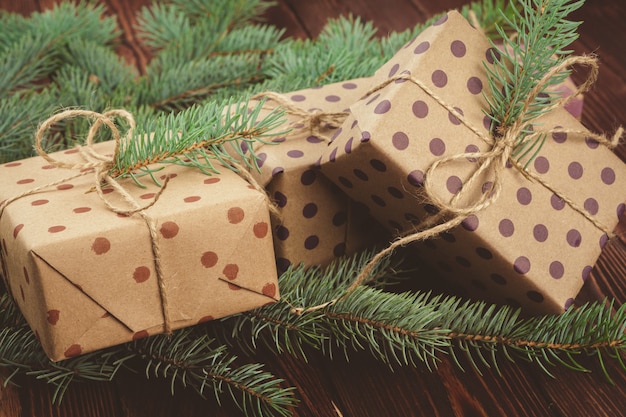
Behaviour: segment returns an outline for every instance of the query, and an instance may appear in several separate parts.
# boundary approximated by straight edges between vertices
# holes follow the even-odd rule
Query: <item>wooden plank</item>
[[[0,9],[13,13],[17,13],[26,16],[31,14],[32,12],[41,10],[39,5],[39,1],[35,0],[9,1],[5,0],[0,3]]]
[[[427,17],[407,0],[388,0],[384,2],[377,0],[362,0],[358,1],[342,0],[322,0],[314,1],[284,0],[293,9],[295,14],[302,17],[302,22],[308,35],[313,38],[317,37],[324,27],[329,19],[350,15],[359,17],[363,20],[374,22],[378,35],[384,35],[393,30],[400,31],[413,27],[418,23],[423,22]]]
[[[0,381],[0,417],[18,417],[22,415],[22,408],[19,395],[19,389],[13,385],[4,386],[3,381]],[[0,377],[3,376],[1,373]]]
[[[491,369],[482,368],[482,376],[462,358],[466,372],[461,371],[449,358],[443,357],[438,369],[430,373],[423,364],[415,368],[402,368],[393,373],[365,354],[354,354],[348,363],[338,358],[331,361],[316,353],[311,355],[307,363],[289,356],[277,357],[260,350],[254,360],[267,363],[268,370],[285,379],[285,386],[295,386],[301,405],[294,412],[295,416],[337,416],[336,407],[344,415],[382,416],[391,415],[416,416],[547,416],[621,415],[626,407],[626,378],[614,361],[607,362],[616,385],[609,385],[594,362],[587,361],[594,371],[589,375],[554,367],[555,379],[548,377],[536,365],[522,363],[512,364],[501,358],[501,375]],[[241,415],[228,401],[220,408],[213,399],[203,400],[190,390],[178,390],[175,397],[170,396],[168,382],[160,380],[145,381],[143,375],[123,372],[114,384],[96,383],[78,384],[70,388],[61,407],[51,406],[50,387],[27,379],[22,389],[0,389],[0,417],[53,416],[137,416],[202,415],[231,416]],[[587,22],[580,28],[581,38],[574,46],[576,52],[599,52],[602,65],[600,79],[593,91],[587,94],[584,117],[586,125],[597,131],[609,130],[626,119],[626,54],[622,53],[626,35],[620,28],[626,16],[626,6],[621,2],[606,0],[588,1],[580,13]],[[282,0],[265,14],[269,22],[286,28],[289,36],[314,37],[321,31],[328,18],[351,13],[374,22],[379,34],[411,27],[431,15],[463,4],[464,0],[442,0],[435,2],[420,0],[391,0],[383,3],[378,0],[322,0],[316,1]],[[604,293],[615,296],[621,303],[626,300],[626,245],[613,240],[605,249],[592,275]],[[111,12],[118,14],[118,22],[124,33],[120,53],[141,70],[149,59],[149,51],[139,43],[133,27],[136,9],[150,1],[126,2],[119,0],[104,0]],[[25,13],[50,7],[54,0],[22,1],[0,0],[0,8]],[[617,154],[626,155],[622,146]]]
[[[72,384],[66,392],[60,405],[52,404],[53,388],[42,381],[35,381],[31,379],[21,378],[22,385],[26,388],[21,390],[21,404],[23,409],[19,417],[43,417],[52,416],[75,417],[115,417],[119,415],[119,399],[117,398],[114,385],[102,382],[85,382]]]
[[[270,23],[278,27],[285,29],[284,37],[299,38],[303,39],[310,37],[310,34],[307,32],[300,19],[289,5],[283,1],[278,2],[272,7],[267,10],[263,17],[262,22],[266,23]]]
[[[107,8],[107,14],[115,16],[122,33],[122,41],[118,48],[118,53],[125,58],[128,63],[136,67],[140,74],[145,74],[146,67],[151,58],[151,51],[141,43],[135,28],[137,24],[136,16],[142,8],[151,4],[153,0],[135,0],[132,2],[127,2],[119,0],[107,0],[103,2]]]

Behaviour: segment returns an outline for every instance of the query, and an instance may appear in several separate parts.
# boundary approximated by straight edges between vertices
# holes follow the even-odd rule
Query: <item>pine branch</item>
[[[138,75],[136,69],[125,63],[123,59],[111,48],[103,45],[99,42],[90,41],[79,39],[67,45],[63,53],[64,60],[74,66],[81,68],[88,74],[90,78],[99,88],[99,93],[111,96],[119,89],[124,89],[129,90],[133,87]]]
[[[44,34],[51,39],[57,39],[65,44],[69,44],[79,39],[86,41],[91,41],[105,45],[110,45],[120,36],[115,17],[105,15],[106,9],[104,5],[85,2],[74,3],[70,2],[61,2],[52,8],[40,13],[33,13],[27,21],[28,26],[25,31]]]
[[[277,130],[284,123],[283,112],[273,111],[265,117],[260,118],[263,102],[249,108],[248,102],[234,102],[231,98],[231,102],[219,103],[210,103],[203,106],[193,107],[177,114],[168,114],[147,121],[133,132],[131,140],[122,142],[115,164],[110,173],[114,177],[129,175],[137,179],[137,170],[149,175],[154,171],[147,166],[154,164],[175,164],[197,168],[208,174],[218,172],[213,163],[218,162],[227,168],[234,159],[223,147],[229,143],[243,157],[244,155],[239,142],[249,142],[285,133]],[[252,152],[243,158],[247,161],[256,157]]]
[[[305,358],[306,347],[324,351],[332,357],[336,348],[347,356],[353,350],[369,350],[375,358],[389,364],[415,364],[422,361],[428,364],[435,360],[435,353],[448,345],[444,336],[449,331],[437,327],[431,320],[437,317],[427,303],[428,296],[421,294],[394,294],[370,287],[360,287],[348,296],[327,309],[309,312],[299,315],[292,311],[294,306],[308,306],[318,305],[342,296],[349,285],[371,257],[373,253],[369,252],[336,262],[326,269],[297,267],[288,269],[280,278],[279,283],[284,301],[226,319],[214,326],[216,332],[223,334],[222,339],[233,341],[250,353],[261,343],[278,353],[286,352]],[[385,261],[375,269],[371,284],[386,282],[399,259]]]
[[[552,78],[545,86],[542,92],[529,107],[524,116],[522,114],[527,98],[548,70],[560,63],[571,53],[567,48],[577,37],[576,30],[580,23],[566,20],[568,15],[582,6],[585,1],[557,0],[521,0],[522,12],[515,11],[515,17],[505,19],[509,27],[517,34],[517,38],[512,39],[503,27],[496,27],[504,44],[500,59],[495,59],[493,69],[487,66],[491,97],[487,98],[496,133],[502,136],[521,116],[525,122],[545,112],[553,95],[546,92],[550,86],[560,83],[568,76],[568,72],[564,72]]]
[[[246,36],[256,26],[249,24],[256,14],[270,6],[270,2],[255,0],[237,0],[228,2],[209,0],[196,0],[194,1],[174,1],[170,4],[155,4],[148,8],[143,8],[138,18],[140,36],[146,45],[157,50],[166,50],[172,53],[176,53],[187,60],[201,59],[216,51],[226,51],[233,47],[232,40],[250,41],[254,44],[262,44],[268,41],[276,44],[282,31],[268,27],[258,27],[261,36]],[[246,46],[237,49],[266,49],[268,46]],[[267,34],[272,34],[268,39]]]
[[[32,142],[24,139],[31,137],[37,126],[47,115],[53,112],[57,103],[54,91],[48,89],[39,94],[26,93],[9,95],[0,99],[0,163],[4,163],[32,156],[33,153]]]
[[[277,46],[274,52],[268,59],[266,73],[271,82],[261,87],[270,90],[283,91],[287,89],[291,90],[336,82],[358,77],[371,76],[385,60],[381,52],[379,39],[374,38],[375,30],[370,22],[364,23],[360,19],[349,16],[329,21],[316,41],[306,40],[288,40]]]
[[[242,91],[247,86],[261,81],[263,78],[258,69],[261,64],[260,57],[252,55],[238,55],[218,56],[190,61],[181,61],[177,53],[172,56],[162,54],[148,66],[145,88],[140,87],[136,93],[138,102],[149,104],[158,109],[167,111],[180,110],[209,97],[215,91],[226,86],[238,85]]]
[[[215,332],[225,332],[227,338],[252,351],[260,344],[268,346],[278,353],[285,352],[305,357],[305,347],[311,347],[332,356],[337,349],[348,358],[351,351],[366,350],[377,359],[392,366],[425,364],[429,368],[436,365],[440,354],[449,353],[459,366],[458,354],[464,352],[475,368],[498,366],[498,357],[513,361],[518,357],[535,363],[549,374],[548,366],[563,365],[578,371],[588,371],[575,359],[575,355],[595,356],[603,367],[606,377],[611,378],[603,364],[606,356],[616,359],[623,367],[622,356],[626,348],[626,307],[622,306],[612,313],[612,307],[601,303],[588,304],[558,315],[526,319],[520,317],[519,310],[422,292],[393,294],[373,287],[360,287],[338,302],[324,309],[297,315],[292,311],[293,305],[308,307],[315,306],[340,297],[349,283],[368,261],[370,255],[365,254],[342,262],[324,271],[316,268],[305,270],[301,268],[290,269],[281,276],[280,281],[284,301],[227,319],[216,325]],[[388,265],[380,268],[379,275],[390,271]],[[312,284],[303,287],[302,281]]]
[[[30,19],[11,18],[9,14],[3,14],[0,24],[7,22],[7,32],[1,31],[0,42],[6,45],[0,53],[0,66],[3,70],[0,74],[0,97],[19,89],[31,87],[33,83],[48,76],[58,67],[59,59],[58,55],[64,46],[80,39],[85,40],[92,40],[100,44],[107,44],[118,35],[113,18],[101,18],[104,10],[102,6],[96,7],[82,4],[74,5],[66,3],[57,6],[51,11],[33,14]],[[20,29],[24,31],[18,36]]]
[[[34,35],[28,34],[19,39],[14,45],[0,56],[0,66],[3,70],[0,74],[0,96],[6,96],[13,92],[33,86],[36,81],[44,77],[57,67],[58,63],[55,50],[50,50],[50,41],[46,36],[39,34]]]
[[[507,39],[515,35],[515,29],[508,24],[519,14],[519,2],[515,1],[497,0],[486,0],[482,2],[474,2],[466,5],[461,8],[460,12],[470,23],[478,25],[483,33],[490,39],[494,41],[500,40],[502,33],[506,34]]]
[[[25,17],[15,13],[9,13],[4,10],[0,10],[0,24],[2,28],[0,32],[0,52],[4,52],[20,39],[26,31],[28,24],[28,19]]]
[[[262,370],[261,364],[250,364],[235,366],[236,357],[230,354],[224,345],[216,345],[214,340],[194,329],[187,328],[176,332],[171,336],[162,335],[148,338],[58,362],[52,362],[47,358],[38,341],[7,294],[3,292],[0,296],[0,367],[10,370],[7,382],[19,374],[45,381],[54,387],[53,402],[59,404],[70,385],[76,381],[111,381],[122,367],[130,364],[132,360],[140,359],[144,363],[146,377],[171,378],[172,396],[177,385],[192,388],[204,397],[212,389],[218,404],[226,394],[248,415],[266,416],[271,415],[287,416],[289,409],[297,404],[290,388],[281,388],[282,379]]]
[[[215,345],[215,341],[207,336],[195,334],[193,329],[182,329],[169,336],[160,335],[125,345],[127,349],[132,354],[142,359],[145,363],[147,376],[170,379],[172,394],[174,394],[175,385],[190,386],[205,398],[207,390],[212,390],[218,403],[221,403],[222,396],[229,395],[246,415],[264,416],[275,415],[286,416],[290,415],[289,409],[297,405],[291,388],[283,388],[279,385],[284,381],[263,370],[261,364],[249,364],[238,367],[233,367],[236,357],[229,354],[224,345]]]

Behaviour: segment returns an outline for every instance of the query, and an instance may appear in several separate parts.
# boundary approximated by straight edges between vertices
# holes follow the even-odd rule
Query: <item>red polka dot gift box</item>
[[[285,134],[271,139],[268,144],[256,142],[254,152],[258,169],[250,168],[250,173],[267,191],[281,215],[272,218],[273,232],[278,270],[283,273],[289,266],[303,263],[307,266],[326,265],[338,257],[350,255],[375,243],[385,234],[384,229],[368,216],[366,208],[353,202],[339,188],[320,173],[318,163],[332,136],[344,119],[346,109],[366,93],[369,83],[365,78],[348,81],[278,95],[273,93],[261,94],[267,101],[261,115],[278,108],[286,112]],[[249,155],[249,149],[244,144],[242,155]],[[238,153],[233,151],[233,156],[238,157]]]
[[[50,358],[58,360],[163,332],[165,320],[174,329],[256,308],[278,300],[277,276],[266,196],[252,188],[238,175],[223,167],[219,175],[208,176],[193,168],[171,165],[158,172],[161,180],[169,176],[168,185],[155,203],[141,214],[119,215],[109,210],[93,188],[94,175],[87,175],[60,182],[73,174],[70,170],[54,167],[40,157],[0,165],[0,202],[23,195],[7,204],[0,218],[0,237],[4,275],[11,293]],[[140,188],[130,178],[117,181],[141,205],[151,202],[160,189],[150,181],[144,181],[145,188]],[[75,149],[50,155],[58,160],[80,163],[82,159]],[[117,193],[106,187],[102,189],[110,204],[123,204]],[[106,142],[92,146],[100,154],[113,153],[113,142]],[[156,272],[154,248],[158,248],[160,275]],[[30,191],[49,184],[38,192]],[[152,239],[149,222],[155,235]]]
[[[623,212],[626,189],[626,167],[608,147],[602,145],[566,110],[559,107],[532,121],[529,132],[545,132],[543,145],[529,164],[513,163],[513,158],[487,158],[505,150],[495,146],[489,132],[490,119],[486,116],[488,85],[485,66],[493,64],[494,55],[487,39],[456,12],[451,12],[401,49],[372,79],[373,92],[350,107],[350,114],[322,158],[322,172],[353,198],[367,205],[373,217],[395,234],[404,236],[416,233],[416,228],[427,229],[430,219],[442,224],[454,224],[455,220],[465,219],[452,229],[414,247],[417,254],[437,271],[472,295],[489,301],[521,306],[529,313],[559,313],[571,305]],[[460,211],[470,207],[469,214],[452,215],[440,208],[451,206]]]

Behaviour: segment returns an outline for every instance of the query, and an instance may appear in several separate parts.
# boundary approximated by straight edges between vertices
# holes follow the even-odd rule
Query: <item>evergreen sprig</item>
[[[187,328],[175,332],[172,336],[160,335],[125,345],[131,357],[139,357],[145,365],[145,376],[169,379],[173,395],[176,385],[192,388],[204,398],[210,390],[220,404],[224,396],[231,397],[234,404],[238,405],[245,415],[262,416],[274,415],[283,416],[291,415],[289,410],[297,404],[290,389],[281,387],[282,380],[263,370],[261,364],[247,364],[235,366],[236,356],[229,353],[225,345],[216,344],[215,340],[206,335],[200,334],[194,329]],[[127,361],[130,356],[124,356],[122,360]]]
[[[512,361],[516,358],[534,362],[549,374],[549,366],[562,365],[578,371],[588,371],[575,356],[595,356],[610,381],[605,364],[606,356],[616,360],[626,370],[622,356],[626,350],[626,307],[599,302],[589,303],[559,315],[525,318],[521,317],[519,309],[421,292],[392,293],[369,286],[360,287],[333,305],[301,315],[294,314],[293,305],[306,308],[343,296],[346,288],[370,259],[367,253],[348,260],[344,260],[324,270],[313,268],[306,270],[301,267],[290,269],[280,277],[283,301],[273,305],[225,319],[215,327],[217,332],[228,332],[227,339],[245,344],[251,351],[258,345],[266,345],[279,353],[284,351],[304,357],[307,346],[326,352],[331,358],[337,349],[347,357],[355,350],[367,350],[377,359],[392,366],[425,364],[429,367],[436,366],[441,354],[447,353],[461,366],[457,356],[463,352],[477,370],[485,366],[498,368],[498,361],[504,359]],[[375,274],[382,277],[393,269],[386,263]],[[312,284],[303,286],[302,281]]]
[[[35,126],[61,106],[103,110],[125,106],[139,121],[130,142],[125,142],[116,162],[116,175],[152,175],[152,171],[140,171],[150,162],[182,163],[211,172],[216,161],[228,166],[227,143],[243,156],[242,143],[278,134],[281,114],[259,119],[260,106],[248,109],[247,97],[257,91],[287,91],[370,75],[431,22],[379,39],[372,24],[350,16],[330,21],[317,40],[281,39],[284,31],[253,21],[271,3],[260,0],[174,0],[166,4],[156,3],[140,11],[138,32],[154,56],[143,75],[117,57],[114,48],[118,34],[113,18],[103,16],[103,6],[62,4],[51,11],[33,14],[30,18],[0,12],[0,163],[29,156]],[[524,319],[517,310],[423,292],[395,293],[389,291],[401,266],[395,258],[379,264],[370,283],[345,295],[350,283],[371,257],[371,252],[338,261],[328,269],[294,267],[278,279],[284,301],[191,329],[178,330],[171,338],[156,336],[51,364],[7,293],[0,289],[0,366],[9,370],[11,376],[30,375],[52,384],[56,402],[74,380],[112,380],[123,366],[144,369],[147,377],[169,378],[172,388],[188,386],[203,395],[213,392],[218,401],[230,397],[251,415],[286,415],[296,401],[290,388],[282,388],[282,380],[230,353],[233,347],[253,356],[258,345],[304,358],[311,348],[332,356],[364,350],[391,367],[403,365],[435,367],[442,356],[466,355],[473,367],[498,366],[499,361],[523,359],[534,362],[548,373],[552,365],[563,365],[582,372],[586,370],[577,358],[594,355],[610,379],[604,363],[610,357],[624,366],[626,307],[595,303],[568,310],[563,315]],[[517,117],[519,101],[548,69],[567,56],[566,46],[575,39],[576,24],[565,20],[566,15],[580,6],[582,2],[523,0],[521,10],[500,0],[484,0],[461,9],[466,18],[472,10],[486,35],[505,38],[503,57],[490,75],[492,86],[491,115],[501,130]],[[51,139],[52,147],[66,147],[87,131],[88,123],[55,124]],[[315,306],[336,299],[334,305],[299,315],[292,308]],[[552,96],[540,95],[529,115],[540,114]],[[254,155],[246,152],[248,165],[256,164]],[[566,72],[548,84],[559,82]]]
[[[201,106],[192,107],[180,113],[164,115],[147,121],[136,129],[129,140],[122,141],[114,166],[110,174],[114,177],[127,175],[137,179],[137,172],[151,175],[154,181],[159,183],[152,174],[155,169],[149,166],[156,164],[176,164],[196,168],[207,174],[220,172],[214,165],[215,160],[224,167],[238,170],[231,165],[235,160],[224,147],[228,144],[249,164],[256,164],[256,158],[250,146],[247,155],[242,150],[242,143],[250,143],[286,133],[285,128],[278,130],[284,122],[283,112],[275,110],[260,118],[263,102],[251,107],[247,102],[232,101],[217,103],[212,102]]]
[[[558,93],[549,91],[550,87],[562,82],[569,75],[569,71],[564,71],[555,75],[546,82],[535,98],[531,94],[551,68],[563,62],[572,51],[567,49],[578,36],[576,31],[581,22],[574,22],[567,20],[567,16],[584,5],[584,0],[525,0],[520,2],[522,10],[513,9],[514,15],[505,19],[515,37],[502,26],[495,26],[503,44],[498,57],[493,52],[494,62],[493,68],[486,65],[490,92],[484,95],[489,105],[489,114],[496,137],[502,137],[518,120],[522,126],[550,109],[551,100],[555,99]],[[514,155],[519,160],[528,157],[526,164],[532,160],[541,147],[545,135],[539,135],[535,141],[523,142],[524,137],[530,130],[526,127],[516,140],[518,145]]]
[[[16,375],[24,375],[45,381],[53,387],[53,402],[59,403],[71,383],[75,381],[111,381],[123,367],[144,367],[146,378],[164,378],[169,380],[173,395],[177,386],[184,388],[189,387],[205,397],[211,392],[219,403],[228,397],[248,415],[261,416],[275,415],[287,416],[296,402],[291,389],[281,387],[283,380],[262,369],[263,365],[252,363],[238,365],[236,356],[229,353],[225,345],[215,343],[215,340],[193,328],[179,330],[171,336],[159,335],[57,362],[50,361],[43,351],[39,342],[7,294],[0,294],[0,367],[10,371],[4,382],[9,383]]]

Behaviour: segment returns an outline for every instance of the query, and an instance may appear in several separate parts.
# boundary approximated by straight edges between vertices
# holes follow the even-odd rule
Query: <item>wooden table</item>
[[[500,372],[483,366],[480,373],[466,363],[464,372],[447,357],[442,357],[437,370],[429,371],[426,367],[389,369],[365,355],[354,354],[349,364],[340,358],[331,361],[313,352],[307,363],[289,356],[275,357],[259,352],[258,361],[267,363],[267,369],[285,379],[285,385],[296,387],[300,405],[293,413],[298,416],[611,416],[626,415],[626,374],[614,361],[607,364],[615,385],[609,384],[594,361],[580,360],[594,371],[588,375],[559,367],[551,369],[555,378],[548,376],[536,366],[522,362],[515,364],[500,359]],[[203,400],[191,392],[180,390],[172,398],[167,382],[155,380],[146,382],[143,376],[125,372],[113,383],[81,383],[70,387],[61,406],[51,406],[51,390],[44,384],[30,380],[23,381],[23,387],[0,388],[0,417],[35,416],[127,417],[144,416],[231,416],[240,414],[228,402],[220,409],[213,399]],[[594,0],[587,3],[573,18],[586,21],[574,46],[576,53],[598,53],[601,63],[601,75],[592,92],[586,94],[583,121],[591,130],[611,132],[621,123],[626,122],[626,31],[623,26],[626,18],[626,2],[619,0]],[[266,13],[269,22],[285,28],[289,36],[316,37],[328,18],[350,13],[374,22],[380,35],[414,26],[436,13],[462,5],[464,0],[319,0],[313,1],[282,0]],[[622,303],[626,301],[626,246],[617,238],[607,246],[584,290],[586,294],[604,293]],[[141,69],[150,58],[148,51],[139,44],[132,27],[135,12],[150,0],[105,0],[110,13],[117,14],[124,39],[120,52]],[[25,14],[50,7],[54,0],[0,0],[0,8]],[[626,145],[616,151],[626,161]],[[580,80],[582,74],[575,74],[574,78]]]

